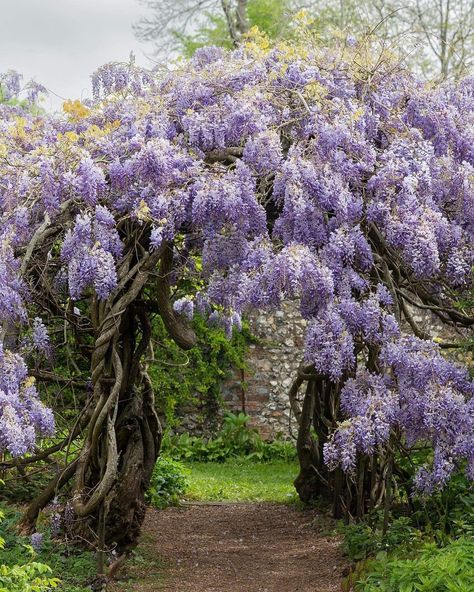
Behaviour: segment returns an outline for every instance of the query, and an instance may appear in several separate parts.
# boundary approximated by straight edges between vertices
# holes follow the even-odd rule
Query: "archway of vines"
[[[423,492],[443,485],[459,465],[473,476],[473,385],[466,371],[441,355],[441,348],[420,331],[412,313],[414,307],[431,310],[452,327],[469,327],[474,321],[455,301],[470,288],[474,213],[473,80],[429,90],[370,43],[341,42],[330,49],[320,48],[309,32],[302,29],[296,41],[270,46],[267,39],[254,31],[243,46],[231,52],[209,47],[170,73],[146,72],[129,63],[102,66],[93,77],[94,98],[89,103],[66,102],[64,116],[44,115],[9,104],[0,105],[0,316],[3,326],[0,356],[0,447],[14,458],[2,467],[25,466],[64,450],[65,464],[24,515],[24,529],[33,529],[39,511],[62,489],[67,490],[76,530],[103,553],[111,547],[123,552],[135,544],[144,514],[143,498],[161,442],[148,371],[151,317],[159,313],[171,337],[183,348],[191,347],[195,339],[185,320],[197,311],[231,331],[247,309],[276,307],[284,299],[297,299],[308,324],[303,365],[290,394],[300,425],[298,445],[302,470],[296,484],[303,500],[324,492],[334,500],[336,513],[360,514],[389,500],[396,450],[430,442],[434,460],[419,472],[415,485]],[[53,432],[52,413],[41,405],[36,383],[73,383],[82,393],[83,408],[63,442],[35,451],[35,436]],[[70,377],[54,373],[55,361],[75,370]],[[2,85],[14,95],[18,80],[9,74]],[[301,409],[294,394],[303,383],[307,386]],[[408,322],[412,335],[401,332],[402,322]],[[189,296],[189,281],[200,290]]]

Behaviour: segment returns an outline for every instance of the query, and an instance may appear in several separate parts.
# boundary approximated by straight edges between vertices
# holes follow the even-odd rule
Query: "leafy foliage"
[[[381,551],[385,552],[394,550],[397,546],[401,545],[405,547],[415,544],[420,541],[421,533],[412,524],[410,518],[404,517],[400,517],[391,523],[386,533],[384,533],[380,525],[370,525],[364,521],[343,526],[342,530],[344,538],[342,548],[344,552],[351,560],[358,561],[364,560],[376,554]]]
[[[468,557],[472,550],[472,534],[474,530],[474,502],[471,484],[461,472],[452,477],[446,488],[429,496],[415,497],[411,500],[412,510],[409,516],[400,516],[389,521],[387,531],[383,533],[383,515],[379,512],[356,524],[341,526],[343,537],[343,550],[350,559],[357,562],[346,582],[346,589],[366,592],[378,589],[387,592],[402,590],[415,591],[470,591],[474,583],[473,564]],[[401,505],[398,511],[407,511]]]
[[[444,544],[453,537],[458,537],[463,535],[470,536],[474,533],[474,493],[472,485],[461,472],[457,472],[450,480],[445,488],[427,497],[415,497],[412,502],[414,510],[411,515],[412,522],[424,531],[431,534],[439,544]]]
[[[204,402],[205,412],[212,416],[220,406],[220,391],[221,383],[226,377],[231,368],[244,368],[247,345],[252,339],[247,323],[243,325],[243,331],[234,331],[230,340],[221,328],[208,325],[202,316],[196,315],[193,320],[193,328],[197,337],[196,346],[185,352],[179,348],[167,332],[160,317],[156,317],[153,324],[154,360],[150,368],[150,375],[156,395],[157,408],[165,415],[167,428],[173,428],[178,420],[175,410],[187,405],[197,405]]]
[[[181,463],[175,460],[161,456],[158,459],[155,465],[146,498],[149,503],[154,506],[159,508],[163,508],[176,503],[185,492],[189,482],[189,470]]]
[[[32,560],[26,564],[12,566],[0,565],[0,592],[47,592],[58,587],[60,579],[49,577],[51,570],[49,566]]]
[[[440,549],[433,543],[423,545],[411,558],[400,558],[382,553],[375,559],[367,564],[366,568],[369,573],[362,576],[354,589],[359,592],[469,592],[473,589],[474,581],[474,542],[471,538],[463,537]]]
[[[85,582],[92,580],[95,572],[95,560],[93,553],[77,548],[57,539],[53,539],[47,527],[38,538],[40,542],[35,550],[32,545],[32,539],[20,536],[16,533],[19,514],[13,506],[7,506],[1,513],[3,517],[1,525],[1,530],[3,545],[1,552],[0,591],[5,592],[49,592],[54,589],[60,592],[89,592],[90,588]]]
[[[222,428],[217,437],[207,440],[203,437],[193,436],[186,433],[176,435],[166,434],[163,443],[163,449],[166,454],[174,458],[186,461],[215,462],[224,462],[232,458],[245,458],[246,460],[265,461],[280,459],[285,460],[295,459],[296,451],[294,444],[281,440],[270,442],[263,441],[257,430],[246,426],[250,417],[243,413],[235,414],[227,412],[224,418]]]
[[[198,48],[215,45],[231,49],[233,44],[225,17],[214,12],[205,12],[204,19],[198,30],[189,35],[178,30],[172,31],[177,43],[177,48],[185,57],[191,57]],[[288,30],[288,24],[292,20],[288,18],[289,10],[289,2],[285,0],[249,0],[247,7],[247,18],[249,27],[255,27],[264,32],[271,38],[276,38]]]
[[[7,541],[0,535],[0,549],[2,552],[2,562],[0,565],[0,592],[47,592],[50,590],[58,588],[60,581],[57,577],[52,577],[52,569],[44,563],[39,562],[35,560],[35,552],[31,546],[14,541],[14,549],[17,554],[15,558],[15,562],[8,563],[7,558],[6,545],[11,546],[11,541]],[[0,510],[0,523],[4,529],[5,514]]]

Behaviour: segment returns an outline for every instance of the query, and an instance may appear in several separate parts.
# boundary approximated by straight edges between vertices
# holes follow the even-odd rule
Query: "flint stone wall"
[[[243,412],[250,416],[249,425],[257,428],[264,439],[273,439],[280,435],[286,439],[297,435],[296,423],[290,411],[288,392],[303,357],[306,321],[300,317],[298,302],[290,301],[283,304],[280,310],[276,311],[255,313],[249,320],[252,333],[257,339],[257,343],[250,344],[247,359],[247,367],[245,371],[235,370],[221,386],[221,394],[224,404],[223,408],[216,405],[211,409],[204,409],[204,404],[198,411],[189,409],[181,413],[181,430],[208,437],[218,429],[224,411]],[[420,329],[433,337],[438,337],[450,341],[457,341],[463,334],[445,328],[435,316],[419,309],[411,308],[412,315]],[[465,354],[455,351],[451,355],[458,357]],[[406,324],[405,331],[412,333],[410,327]]]
[[[263,438],[272,439],[280,435],[287,439],[292,434],[296,434],[294,417],[291,416],[288,393],[302,359],[306,321],[302,319],[296,302],[287,302],[277,311],[259,313],[250,318],[251,330],[258,343],[250,344],[247,359],[247,370],[243,373],[236,373],[222,385],[222,395],[226,408],[234,412],[243,411],[251,417],[249,424],[258,429]]]
[[[301,318],[297,302],[287,302],[277,311],[256,313],[249,318],[251,333],[257,339],[249,345],[245,371],[235,369],[221,385],[221,396],[223,405],[209,405],[205,399],[197,399],[195,407],[180,409],[177,413],[180,420],[178,431],[209,437],[219,429],[223,414],[227,410],[236,413],[243,412],[250,416],[249,426],[257,428],[264,439],[273,439],[279,436],[288,439],[297,433],[295,421],[290,412],[288,392],[302,359],[304,335],[306,321]]]

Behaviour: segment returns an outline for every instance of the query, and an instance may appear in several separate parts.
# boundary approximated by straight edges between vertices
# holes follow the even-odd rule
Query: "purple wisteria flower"
[[[182,315],[188,319],[188,320],[192,320],[194,313],[194,302],[189,298],[185,297],[177,300],[173,303],[173,308],[178,314]]]
[[[456,295],[471,289],[474,260],[474,79],[428,88],[411,75],[383,63],[376,70],[369,86],[361,81],[353,56],[358,44],[349,34],[338,51],[309,47],[299,53],[282,46],[267,49],[246,42],[233,52],[211,47],[197,51],[192,60],[160,77],[131,63],[103,65],[93,76],[93,100],[69,104],[67,117],[34,114],[17,105],[0,104],[0,326],[19,326],[42,354],[51,348],[44,311],[36,310],[41,284],[66,319],[69,313],[84,332],[91,301],[110,311],[133,284],[141,301],[152,300],[165,246],[174,252],[170,274],[175,312],[189,322],[195,309],[231,334],[249,309],[276,308],[286,300],[296,301],[307,324],[303,356],[308,364],[341,391],[340,418],[324,451],[327,464],[353,471],[359,457],[385,448],[395,429],[409,447],[423,441],[433,447],[433,462],[418,474],[416,487],[427,492],[444,484],[456,468],[465,464],[468,476],[474,477],[473,384],[466,371],[449,360],[434,342],[405,334],[416,326],[408,311],[427,302],[442,319],[458,325],[468,315],[455,304]],[[9,349],[6,338],[0,350],[0,450],[19,456],[31,450],[38,435],[52,433],[53,415],[43,407],[21,354]],[[10,72],[0,77],[3,98],[13,98],[20,92],[20,76]],[[144,261],[156,261],[156,268],[141,267]],[[149,274],[146,285],[138,285],[142,273]],[[197,294],[186,293],[189,284]]]
[[[31,544],[31,545],[36,553],[40,552],[42,548],[43,544],[43,534],[38,532],[36,532],[32,534],[30,538]]]
[[[50,358],[52,351],[52,346],[50,338],[46,327],[43,322],[40,318],[36,317],[33,322],[32,340],[32,344],[34,349],[46,356]]]

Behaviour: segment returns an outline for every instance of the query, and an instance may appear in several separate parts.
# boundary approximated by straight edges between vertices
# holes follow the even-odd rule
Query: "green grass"
[[[282,502],[286,503],[295,502],[297,498],[293,482],[298,473],[298,466],[296,462],[276,461],[261,463],[232,460],[225,463],[186,463],[191,470],[189,480],[190,484],[186,491],[185,498],[190,500],[209,501],[259,502]]]

